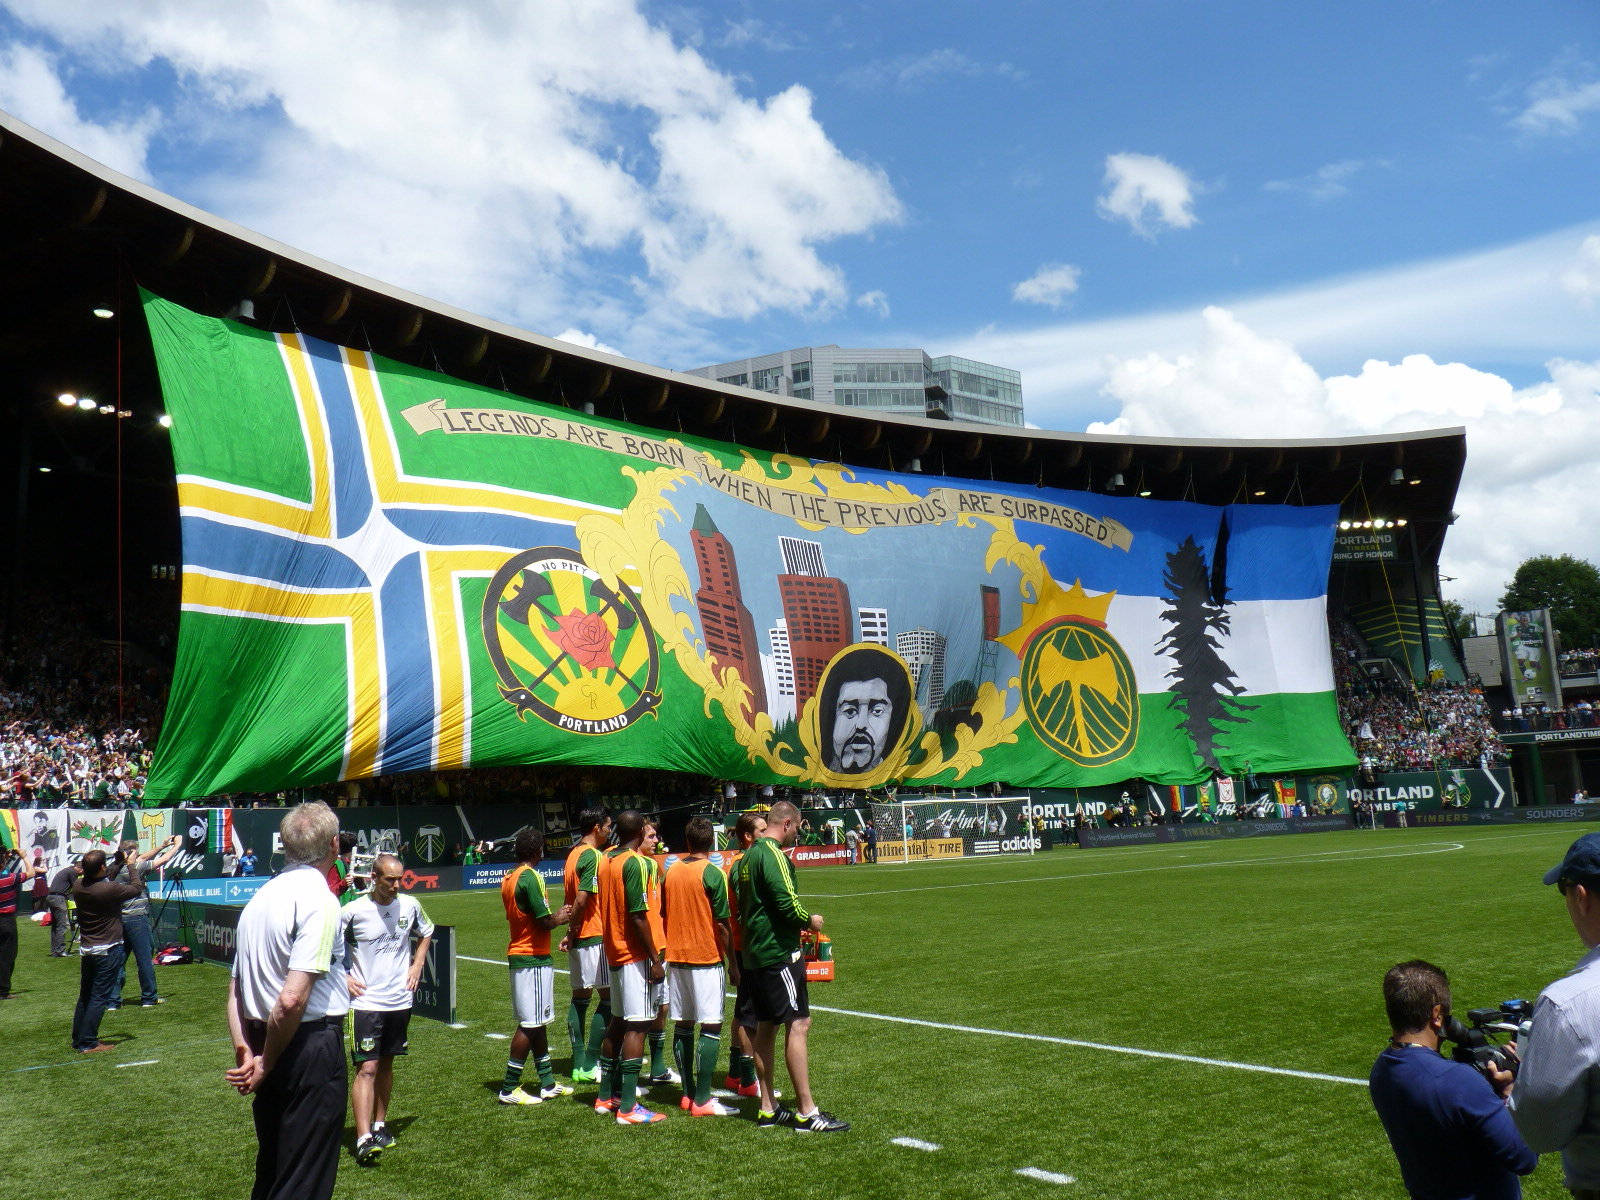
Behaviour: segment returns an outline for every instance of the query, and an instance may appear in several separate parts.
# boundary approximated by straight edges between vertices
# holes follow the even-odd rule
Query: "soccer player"
[[[797,896],[792,867],[782,850],[795,844],[800,824],[799,810],[789,801],[778,801],[767,814],[767,835],[757,839],[735,868],[734,883],[744,935],[741,965],[746,978],[747,1014],[757,1021],[754,1048],[760,1095],[759,1126],[765,1128],[788,1125],[801,1132],[848,1131],[849,1124],[815,1107],[809,1086],[807,1041],[810,1022],[805,969],[800,948],[801,931],[821,932],[822,914],[808,912]],[[786,1063],[798,1106],[794,1112],[777,1104],[772,1085],[774,1043],[777,1025],[786,1026]]]
[[[647,818],[639,850],[644,859],[648,877],[647,882],[648,918],[657,953],[665,962],[666,936],[662,913],[661,892],[663,871],[660,863],[652,856],[661,852],[658,825]],[[648,1071],[641,1074],[641,1090],[651,1086],[677,1083],[680,1077],[667,1063],[665,1030],[668,1010],[665,983],[653,989],[658,1011],[648,1034],[649,1060]]]
[[[342,940],[346,949],[347,987],[351,997],[351,1056],[357,1072],[352,1088],[352,1105],[357,1137],[355,1152],[358,1163],[371,1166],[395,1140],[385,1121],[392,1096],[394,1057],[408,1053],[408,1030],[413,1000],[435,928],[417,899],[399,892],[405,866],[395,855],[381,854],[374,861],[371,893],[353,900],[341,910]],[[413,930],[420,936],[414,951],[409,943]]]
[[[554,913],[550,910],[544,881],[537,867],[544,855],[544,834],[526,825],[515,833],[512,844],[519,863],[502,879],[501,892],[509,930],[508,955],[513,1007],[518,1026],[513,1036],[499,1103],[511,1105],[530,1105],[572,1093],[573,1089],[555,1082],[548,1044],[547,1026],[554,1020],[554,971],[551,957],[550,930],[569,921],[571,910],[567,904]],[[540,1085],[537,1095],[524,1089],[521,1081],[529,1050],[533,1052]]]
[[[756,1021],[751,1017],[748,1026],[739,1019],[739,1014],[747,1012],[749,1007],[743,973],[735,980],[736,996],[734,1010],[735,1018],[730,1043],[729,1066],[725,1086],[744,1098],[759,1095],[753,1051],[753,1034]],[[735,962],[742,948],[742,933],[737,910],[737,898],[731,884],[736,863],[757,839],[763,836],[767,827],[765,817],[756,812],[744,812],[738,818],[734,827],[735,849],[724,853],[724,871],[730,882],[729,891],[730,921]]]
[[[710,1097],[719,1050],[724,1008],[725,959],[736,983],[740,974],[732,946],[726,877],[709,859],[713,838],[711,822],[703,816],[690,819],[685,830],[688,853],[667,871],[662,885],[662,905],[667,941],[666,952],[669,1004],[674,1027],[673,1050],[683,1085],[682,1107],[696,1117],[737,1115],[735,1110]],[[693,1030],[700,1025],[698,1044]]]
[[[567,1020],[572,1054],[571,1078],[576,1082],[598,1082],[601,1044],[611,1017],[610,977],[604,950],[600,912],[597,900],[599,867],[612,833],[612,819],[602,807],[583,810],[578,819],[579,839],[567,857],[564,870],[564,898],[571,911],[569,929],[560,946],[568,953],[571,995]],[[592,1020],[588,1016],[588,1004],[595,991],[600,996]]]
[[[612,1058],[595,1108],[598,1113],[614,1113],[618,1124],[632,1125],[651,1124],[666,1118],[638,1103],[638,1086],[645,1036],[660,1006],[655,994],[664,979],[664,970],[649,923],[647,860],[639,853],[645,822],[638,810],[626,810],[615,819],[617,846],[601,864],[599,897],[607,958],[612,978],[613,1011],[607,1037]]]

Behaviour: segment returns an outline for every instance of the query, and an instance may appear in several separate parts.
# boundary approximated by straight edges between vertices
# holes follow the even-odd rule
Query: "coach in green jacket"
[[[755,1029],[753,1044],[760,1094],[759,1126],[790,1126],[804,1132],[847,1131],[849,1124],[815,1107],[809,1085],[807,1039],[810,1021],[806,979],[800,940],[803,931],[819,932],[823,926],[822,914],[808,912],[797,894],[793,867],[782,850],[794,845],[802,822],[797,807],[781,800],[767,813],[767,830],[735,864],[733,881],[742,933],[742,965],[747,986],[742,993],[746,1007],[735,1013],[737,1023]],[[786,1025],[786,1062],[797,1104],[793,1111],[778,1105],[771,1087],[776,1026]]]

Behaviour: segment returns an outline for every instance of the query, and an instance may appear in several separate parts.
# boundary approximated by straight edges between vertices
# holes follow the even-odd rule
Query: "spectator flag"
[[[224,854],[236,851],[232,809],[210,809],[208,817],[208,850],[214,854]]]
[[[16,810],[12,809],[0,809],[0,849],[15,850],[20,847]]]
[[[171,428],[184,545],[178,661],[146,794],[163,800],[279,790],[393,773],[549,762],[655,768],[765,784],[857,789],[894,785],[1094,786],[1139,777],[1161,785],[1194,784],[1220,771],[1276,773],[1347,767],[1355,761],[1337,717],[1325,609],[1336,509],[1259,504],[1212,506],[892,472],[760,451],[545,404],[303,336],[232,324],[147,296],[145,304]]]

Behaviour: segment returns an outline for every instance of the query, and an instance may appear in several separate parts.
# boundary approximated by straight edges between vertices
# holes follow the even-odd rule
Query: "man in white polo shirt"
[[[292,808],[279,825],[286,867],[256,893],[239,916],[227,1014],[238,1065],[225,1076],[241,1094],[255,1094],[253,1115],[258,1142],[253,1200],[329,1200],[334,1186],[348,1090],[341,1022],[349,1007],[343,960],[334,953],[340,926],[340,907],[325,881],[338,850],[338,818],[326,804],[312,801]]]
[[[415,993],[435,927],[415,898],[398,891],[405,871],[401,859],[391,854],[379,854],[374,861],[371,892],[342,908],[342,924],[352,1008],[351,1060],[358,1068],[351,1095],[357,1136],[355,1155],[361,1165],[372,1165],[394,1140],[385,1119],[392,1093],[394,1058],[408,1052],[408,1027]],[[409,941],[413,930],[420,937],[413,951]]]

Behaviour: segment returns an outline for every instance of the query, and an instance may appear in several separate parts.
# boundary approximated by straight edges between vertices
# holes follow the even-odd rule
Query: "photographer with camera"
[[[1392,966],[1383,979],[1384,1002],[1392,1031],[1391,1044],[1379,1055],[1370,1074],[1370,1096],[1399,1162],[1404,1185],[1414,1200],[1517,1200],[1521,1195],[1519,1176],[1533,1172],[1538,1159],[1518,1134],[1504,1100],[1513,1080],[1509,1071],[1494,1071],[1495,1083],[1469,1065],[1442,1057],[1438,1050],[1450,1018],[1451,997],[1446,972],[1426,962],[1415,960]]]
[[[1600,834],[1590,833],[1575,840],[1561,863],[1545,874],[1543,883],[1556,885],[1564,900],[1570,922],[1588,951],[1571,973],[1550,984],[1539,997],[1520,1050],[1522,1063],[1510,1105],[1518,1130],[1536,1152],[1561,1150],[1566,1186],[1577,1200],[1600,1200]]]

